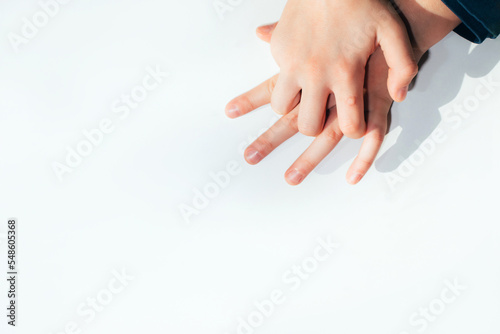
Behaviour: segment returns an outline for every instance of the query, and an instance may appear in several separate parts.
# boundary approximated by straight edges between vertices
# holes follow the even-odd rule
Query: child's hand
[[[370,59],[367,69],[367,91],[366,96],[367,106],[371,111],[367,120],[367,131],[358,155],[348,170],[346,177],[349,183],[356,184],[362,179],[372,165],[381,147],[387,128],[387,116],[393,101],[387,91],[386,83],[387,77],[387,66],[382,53],[379,48]],[[309,147],[292,165],[285,174],[286,181],[292,185],[299,185],[307,176],[336,146],[343,136],[337,115],[337,109],[329,103],[329,111],[325,127]],[[257,164],[276,148],[298,132],[298,115],[301,104],[298,104],[294,109],[279,120],[246,149],[245,158],[249,164]],[[271,97],[275,90],[276,84],[279,80],[279,74],[247,92],[232,100],[228,105],[226,110],[238,110],[237,114],[227,113],[232,118],[242,116],[270,102]],[[260,31],[261,38],[266,39],[265,35]]]
[[[398,102],[404,100],[409,84],[417,72],[417,67],[405,26],[392,6],[385,0],[289,0],[272,37],[271,48],[274,57],[281,69],[280,75],[271,99],[272,109],[281,114],[289,113],[301,100],[301,105],[298,117],[298,127],[300,132],[306,135],[314,136],[321,132],[324,123],[326,106],[330,94],[334,94],[338,109],[338,120],[341,131],[348,137],[359,138],[365,134],[366,128],[364,115],[363,92],[366,64],[370,56],[379,46],[382,50],[389,67],[387,87],[391,97]]]
[[[379,96],[375,89],[372,94],[368,91],[369,106],[373,108],[373,112],[368,120],[368,130],[358,155],[350,167],[346,177],[349,183],[354,184],[358,183],[371,166],[376,157],[382,143],[387,127],[387,114],[392,103],[389,93]],[[291,185],[299,185],[307,176],[336,146],[342,138],[343,134],[340,128],[335,106],[333,106],[328,113],[325,127],[306,150],[285,173],[285,179]],[[257,164],[279,146],[298,132],[298,114],[301,103],[290,112],[282,117],[246,149],[244,155],[247,162],[253,165]],[[242,116],[264,105],[269,103],[279,77],[276,75],[248,92],[241,95],[231,101],[228,105],[228,110],[237,109],[239,113],[228,115],[233,118]],[[380,56],[381,62],[385,64],[382,53],[377,51],[373,57]],[[382,73],[382,81],[386,78]],[[382,86],[385,90],[385,81]]]
[[[359,153],[347,173],[347,179],[351,184],[356,183],[366,174],[376,157],[387,129],[387,114],[392,103],[392,99],[387,88],[388,67],[386,61],[387,55],[379,48],[373,53],[367,65],[365,89],[367,88],[365,109],[369,110],[366,135]],[[415,59],[419,59],[426,51],[460,24],[460,19],[449,10],[440,0],[400,2],[400,9],[411,27],[414,39]],[[295,162],[288,170],[285,175],[287,182],[293,185],[301,183],[306,176],[332,151],[343,135],[335,107],[330,112],[325,128],[306,151]],[[294,99],[294,111],[283,117],[245,150],[245,159],[252,164],[257,164],[277,147],[298,132],[298,114],[300,95]],[[234,118],[241,116],[269,103],[279,80],[279,76],[275,76],[248,92],[234,99],[227,105],[226,112],[229,117]],[[258,36],[265,41],[270,41],[276,24],[260,27],[257,31]],[[328,109],[334,104],[330,101]]]
[[[367,65],[366,90],[366,107],[370,112],[367,118],[367,129],[364,141],[358,154],[348,171],[346,177],[349,183],[354,184],[358,183],[367,172],[373,163],[381,147],[387,128],[387,116],[393,101],[387,89],[387,78],[388,68],[381,50],[377,49],[371,57]],[[292,185],[297,185],[332,151],[344,135],[340,127],[338,115],[334,100],[330,100],[327,107],[330,111],[324,128],[311,145],[294,163],[285,174],[286,181]],[[257,164],[281,144],[298,132],[298,115],[302,102],[297,101],[297,106],[289,113],[284,116],[245,150],[245,158],[249,164]],[[232,118],[242,116],[270,102],[280,76],[276,75],[250,91],[232,100],[227,106],[228,116]],[[262,26],[257,31],[258,36],[263,40],[269,42],[276,25]],[[231,110],[239,110],[236,114],[229,112]]]

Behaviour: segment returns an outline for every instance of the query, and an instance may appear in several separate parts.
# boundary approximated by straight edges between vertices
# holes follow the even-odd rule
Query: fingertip
[[[363,177],[364,176],[360,173],[357,172],[353,173],[352,173],[346,177],[347,181],[350,185],[355,185],[359,183]]]
[[[232,119],[234,119],[241,116],[241,111],[240,107],[236,104],[232,102],[231,102],[226,106],[225,111],[226,116]]]
[[[274,29],[276,27],[277,23],[270,23],[272,24],[268,24],[260,26],[257,29],[257,31],[265,34],[271,33]]]
[[[409,87],[407,86],[404,87],[398,90],[397,94],[396,92],[396,97],[395,101],[398,102],[402,102],[406,99]]]
[[[248,163],[251,165],[255,165],[259,163],[263,158],[262,154],[257,150],[251,147],[250,147],[245,150],[244,157],[247,163]]]
[[[260,28],[257,28],[256,32],[256,36],[261,40],[265,42],[268,42],[269,40],[268,36],[262,32],[261,33]]]
[[[270,42],[272,34],[272,33],[275,27],[275,24],[269,24],[271,25],[267,25],[261,26],[256,29],[256,33],[257,37],[265,42]]]
[[[262,27],[258,27],[256,30],[256,34],[259,38],[263,39],[267,34],[265,33],[265,29]]]
[[[398,70],[390,69],[388,77],[388,89],[390,90],[390,94],[393,100],[397,102],[401,102],[405,100],[409,89],[409,86],[414,79],[418,72],[418,66],[412,62]]]
[[[391,98],[394,102],[400,103],[404,101],[406,99],[408,91],[408,86],[404,86],[404,87],[400,85],[398,86],[394,85],[392,89],[389,90],[389,94]]]
[[[294,168],[294,169],[289,170],[285,175],[285,179],[288,184],[294,186],[298,185],[304,180],[305,176],[299,169]]]

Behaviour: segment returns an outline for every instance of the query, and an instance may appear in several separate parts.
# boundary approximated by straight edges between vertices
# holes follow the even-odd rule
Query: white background
[[[285,0],[244,0],[221,19],[210,0],[174,1],[73,1],[65,5],[35,37],[15,51],[7,37],[10,32],[20,34],[24,17],[30,18],[41,9],[37,1],[1,2],[0,20],[0,241],[2,272],[6,272],[6,221],[11,216],[19,219],[19,304],[17,333],[72,333],[64,328],[75,322],[80,333],[237,333],[238,317],[246,319],[255,311],[254,302],[266,299],[275,288],[284,292],[286,299],[253,333],[495,333],[500,331],[500,245],[500,221],[498,217],[500,94],[499,40],[474,47],[453,33],[433,49],[407,101],[394,107],[394,124],[383,151],[407,137],[389,160],[380,160],[358,187],[348,186],[344,177],[360,143],[346,141],[299,187],[289,187],[283,179],[284,172],[312,140],[298,135],[255,167],[246,165],[238,149],[276,117],[268,106],[239,120],[226,119],[223,106],[232,98],[278,72],[267,46],[253,35],[256,26],[278,20]],[[52,168],[54,162],[64,162],[67,146],[74,147],[84,138],[81,131],[93,129],[105,118],[113,120],[116,129],[60,183]],[[171,75],[124,120],[112,112],[112,102],[141,83],[148,66],[158,66]],[[229,161],[236,161],[242,171],[187,224],[178,207],[193,204],[193,188],[202,189],[211,182],[210,173],[224,170]],[[294,291],[282,278],[292,266],[313,255],[318,238],[338,241],[338,249]],[[457,280],[465,289],[423,332],[408,319],[440,298],[447,281]],[[90,322],[76,310],[91,297],[103,296],[115,269],[134,277]],[[446,138],[427,155],[415,150],[436,129]],[[395,185],[390,181],[402,159],[407,165],[418,160]],[[1,309],[5,311],[7,286],[3,278],[0,284]],[[6,318],[2,310],[0,333],[7,332]],[[485,78],[498,84],[486,87]],[[456,113],[460,105],[468,114]]]

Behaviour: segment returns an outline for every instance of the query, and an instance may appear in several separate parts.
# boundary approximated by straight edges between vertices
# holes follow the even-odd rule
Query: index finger
[[[228,103],[225,110],[226,115],[230,118],[236,118],[244,115],[260,107],[270,103],[271,99],[271,96],[279,76],[279,73],[271,78],[265,81],[256,87],[245,93],[235,98]]]

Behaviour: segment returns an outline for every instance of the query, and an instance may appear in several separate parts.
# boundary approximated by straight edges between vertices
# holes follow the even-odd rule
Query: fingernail
[[[408,92],[409,87],[407,86],[399,90],[398,95],[399,101],[403,101],[406,97]]]
[[[301,183],[304,178],[304,176],[298,169],[294,169],[287,174],[287,180],[291,183],[296,185],[297,184]]]
[[[263,26],[259,28],[260,32],[267,33],[269,33],[271,30],[271,26]]]
[[[259,27],[260,32],[265,33],[269,33],[271,31],[272,27],[272,25],[267,25]]]
[[[263,158],[261,154],[256,150],[250,150],[246,155],[246,160],[251,164],[256,164],[260,162]]]
[[[363,175],[359,173],[356,173],[352,174],[348,181],[351,185],[355,185],[356,184],[360,181],[363,176]]]
[[[232,106],[226,110],[226,115],[231,118],[235,118],[240,116],[240,111],[238,107],[236,106]]]

